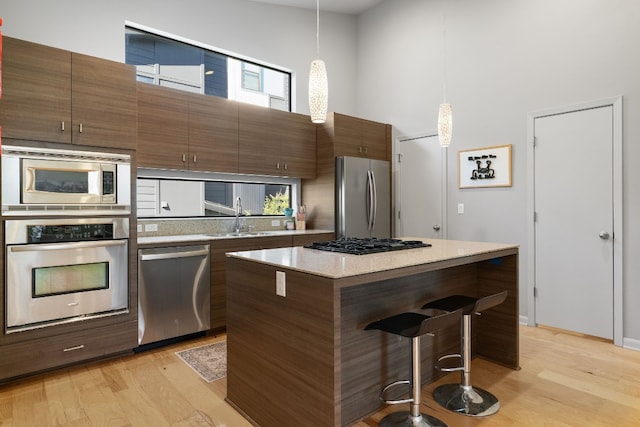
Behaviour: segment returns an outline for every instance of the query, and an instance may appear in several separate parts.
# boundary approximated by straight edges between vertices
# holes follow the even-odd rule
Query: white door
[[[443,200],[446,195],[446,170],[444,162],[446,150],[440,147],[437,134],[410,138],[399,138],[397,145],[398,162],[397,167],[396,192],[397,196],[396,235],[400,237],[411,237],[446,238],[443,207]]]
[[[614,246],[613,242],[614,198],[613,166],[614,140],[613,105],[534,118],[534,135],[535,139],[534,158],[535,312],[536,323],[609,339],[613,339],[614,301]]]

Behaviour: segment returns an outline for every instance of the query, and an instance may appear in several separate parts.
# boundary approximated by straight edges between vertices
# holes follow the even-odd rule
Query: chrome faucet
[[[236,233],[240,232],[240,215],[242,215],[242,210],[243,212],[242,206],[241,199],[242,198],[238,197],[236,198],[235,217],[236,217],[235,222],[235,226],[234,228]]]

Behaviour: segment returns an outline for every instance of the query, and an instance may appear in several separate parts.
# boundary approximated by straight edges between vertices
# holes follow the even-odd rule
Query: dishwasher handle
[[[142,261],[171,259],[192,257],[203,256],[209,255],[209,250],[205,248],[205,249],[190,250],[180,251],[178,250],[170,252],[158,253],[145,253],[142,251],[140,251],[140,260]]]

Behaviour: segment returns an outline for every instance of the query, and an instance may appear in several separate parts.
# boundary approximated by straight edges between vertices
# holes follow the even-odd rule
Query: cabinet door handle
[[[182,157],[182,162],[186,162],[186,156],[183,152]]]
[[[78,345],[78,346],[71,347],[63,349],[63,352],[68,352],[80,350],[84,348],[86,346],[82,345]]]
[[[83,125],[81,122],[79,125],[79,133],[83,133]]]
[[[196,155],[193,155],[193,163],[196,163],[197,162],[197,158]]]
[[[284,170],[288,170],[288,165],[286,162],[284,165]]]
[[[65,131],[65,123],[63,120],[61,123],[61,131]]]
[[[280,163],[278,162],[276,166],[277,169],[280,169]]]

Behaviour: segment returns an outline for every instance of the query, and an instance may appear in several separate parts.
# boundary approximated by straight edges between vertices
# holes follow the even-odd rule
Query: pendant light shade
[[[324,123],[326,119],[328,104],[328,85],[326,69],[324,61],[317,59],[313,61],[312,60],[309,77],[309,104],[311,119],[313,123]]]
[[[442,103],[439,108],[438,121],[438,134],[440,146],[444,147],[448,147],[450,144],[452,136],[452,109],[450,103]]]
[[[316,29],[316,48],[317,54],[316,59],[311,62],[309,77],[309,106],[311,119],[313,123],[325,123],[328,106],[328,82],[326,69],[324,61],[319,58],[319,0],[317,0]]]

